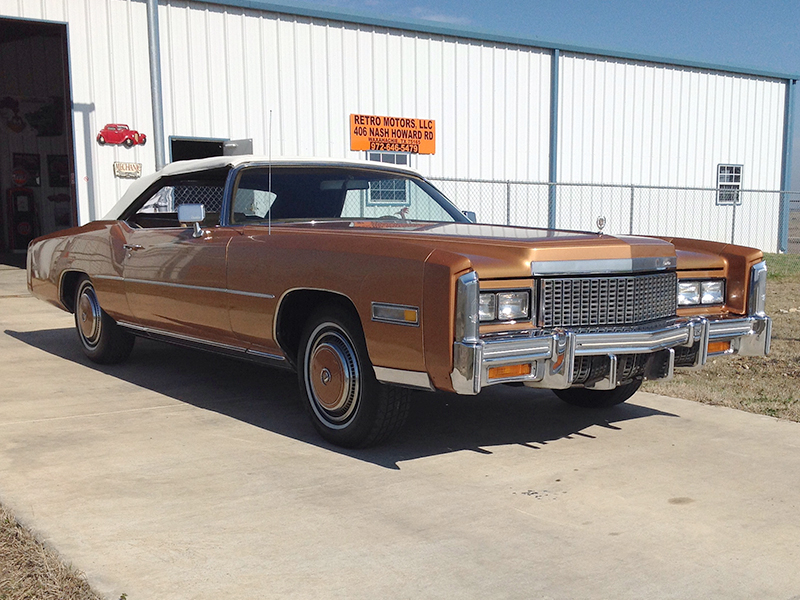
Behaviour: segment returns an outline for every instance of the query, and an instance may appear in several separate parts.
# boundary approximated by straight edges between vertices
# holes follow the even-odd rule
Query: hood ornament
[[[598,228],[598,232],[602,235],[602,231],[604,228],[607,222],[605,217],[603,216],[599,216],[596,221],[596,224]]]

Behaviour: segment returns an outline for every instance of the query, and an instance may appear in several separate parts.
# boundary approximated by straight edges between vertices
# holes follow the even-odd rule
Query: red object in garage
[[[10,250],[25,250],[30,242],[38,235],[38,221],[35,208],[34,191],[28,188],[19,187],[9,189],[7,193],[7,202],[6,211],[8,227]]]

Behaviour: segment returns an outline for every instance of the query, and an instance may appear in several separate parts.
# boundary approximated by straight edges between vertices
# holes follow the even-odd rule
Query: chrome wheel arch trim
[[[363,323],[359,312],[351,298],[344,293],[324,288],[302,287],[294,287],[286,290],[281,294],[277,301],[273,318],[272,331],[272,339],[280,344],[277,335],[277,331],[280,315],[283,308],[283,304],[287,296],[295,292],[319,292],[326,293],[340,297],[348,302],[353,308],[358,316],[363,332]]]

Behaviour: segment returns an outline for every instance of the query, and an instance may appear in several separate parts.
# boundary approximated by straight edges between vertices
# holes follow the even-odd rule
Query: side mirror
[[[203,204],[182,204],[178,206],[177,216],[178,214],[178,221],[182,224],[186,223],[192,225],[194,229],[193,233],[193,237],[199,237],[203,234],[200,225],[205,219],[205,209]]]
[[[465,211],[467,210],[461,212],[471,221],[469,222],[476,223],[477,221],[477,217],[475,212],[473,211]]]

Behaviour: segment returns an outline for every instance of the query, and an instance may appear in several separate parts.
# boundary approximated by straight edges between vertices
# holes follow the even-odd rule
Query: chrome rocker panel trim
[[[476,395],[484,387],[500,383],[521,382],[530,387],[553,389],[565,389],[570,387],[574,379],[574,359],[578,356],[610,356],[609,376],[593,385],[591,389],[612,389],[619,384],[616,371],[617,355],[636,354],[653,354],[645,369],[645,379],[670,378],[674,368],[675,348],[699,346],[694,367],[699,367],[706,363],[708,341],[731,341],[730,353],[751,356],[764,355],[769,352],[771,332],[771,319],[763,314],[741,318],[708,319],[701,317],[677,317],[656,323],[650,328],[619,332],[597,333],[584,333],[559,329],[476,339],[465,338],[454,343],[454,369],[450,377],[454,390],[460,394]],[[529,362],[532,366],[530,375],[488,380],[488,370],[494,367]]]
[[[209,351],[234,357],[241,358],[285,369],[292,369],[292,365],[283,356],[250,348],[211,341],[196,337],[167,331],[147,326],[143,326],[120,320],[117,324],[135,335],[186,347]]]

